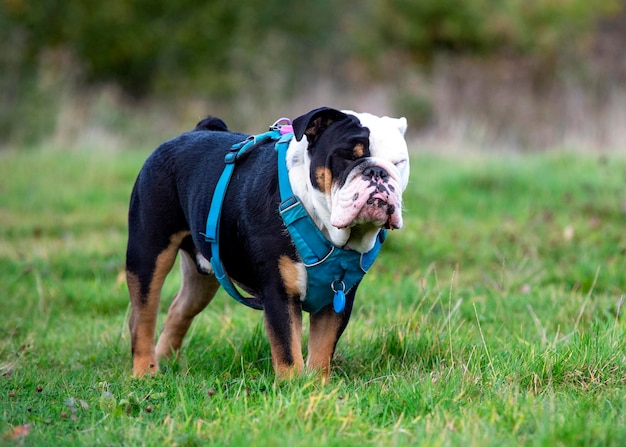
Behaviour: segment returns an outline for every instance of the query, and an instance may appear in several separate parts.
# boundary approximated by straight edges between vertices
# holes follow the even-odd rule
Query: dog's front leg
[[[322,378],[325,382],[330,372],[332,359],[336,345],[339,339],[346,327],[350,318],[356,291],[356,285],[346,296],[346,304],[344,310],[338,314],[331,305],[327,306],[318,312],[310,315],[310,333],[308,347],[307,368],[314,370],[318,370],[322,373]]]
[[[271,299],[266,299],[264,303],[264,321],[271,348],[272,363],[277,377],[281,379],[291,378],[301,373],[304,365],[301,340],[302,336],[302,306],[298,299],[291,297],[273,295]]]

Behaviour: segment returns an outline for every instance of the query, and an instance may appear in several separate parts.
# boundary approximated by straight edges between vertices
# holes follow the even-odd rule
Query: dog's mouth
[[[339,219],[331,220],[331,224],[340,229],[350,228],[364,224],[370,224],[380,228],[389,229],[398,229],[402,227],[402,220],[401,215],[397,210],[397,206],[388,202],[386,198],[376,197],[372,197],[367,200],[365,205],[357,211],[353,218],[343,215]]]
[[[353,221],[353,226],[363,222],[370,222],[385,229],[399,229],[401,226],[401,222],[398,222],[398,213],[396,213],[396,206],[388,201],[389,199],[383,194],[376,192],[367,200],[365,205],[361,209]]]
[[[331,216],[331,225],[341,229],[349,228],[364,224],[368,224],[387,229],[398,229],[402,227],[401,203],[400,187],[393,177],[383,168],[379,166],[370,166],[362,171],[361,175],[355,175],[335,194]]]

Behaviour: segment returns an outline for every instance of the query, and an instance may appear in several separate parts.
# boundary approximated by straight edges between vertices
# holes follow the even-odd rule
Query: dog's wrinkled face
[[[402,193],[408,184],[409,166],[407,146],[403,136],[406,130],[406,120],[349,112],[344,112],[322,107],[294,120],[294,134],[299,143],[292,143],[288,157],[292,187],[314,219],[335,245],[348,247],[363,252],[368,251],[374,244],[379,228],[397,229],[402,227]]]

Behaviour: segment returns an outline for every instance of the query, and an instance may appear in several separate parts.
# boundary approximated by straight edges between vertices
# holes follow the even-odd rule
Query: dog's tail
[[[224,132],[228,131],[227,126],[223,120],[219,118],[211,116],[208,116],[197,123],[196,127],[195,127],[194,131],[224,131]]]

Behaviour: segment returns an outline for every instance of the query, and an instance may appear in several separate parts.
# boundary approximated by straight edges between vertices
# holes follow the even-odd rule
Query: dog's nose
[[[378,166],[370,166],[363,171],[363,174],[366,178],[371,179],[376,181],[381,180],[385,181],[389,175],[386,170]]]

